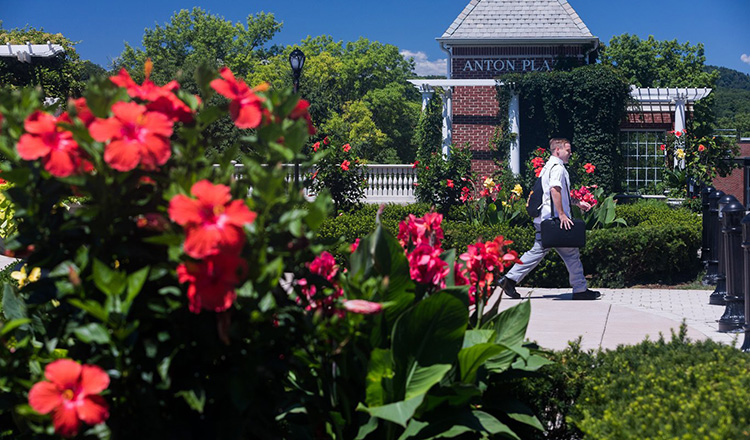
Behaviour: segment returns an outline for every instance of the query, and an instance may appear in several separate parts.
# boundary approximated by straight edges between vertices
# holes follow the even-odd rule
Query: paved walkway
[[[645,339],[658,339],[660,333],[669,339],[672,330],[677,331],[684,320],[688,327],[687,337],[693,340],[709,339],[738,347],[744,342],[744,333],[718,333],[718,321],[726,307],[707,304],[712,290],[640,289],[599,289],[602,293],[602,299],[594,301],[572,301],[569,289],[517,288],[524,298],[531,301],[531,317],[527,334],[528,339],[535,341],[542,347],[552,349],[564,349],[570,341],[582,336],[582,349],[611,349],[623,344],[635,344]],[[504,309],[520,302],[503,296],[500,308]]]

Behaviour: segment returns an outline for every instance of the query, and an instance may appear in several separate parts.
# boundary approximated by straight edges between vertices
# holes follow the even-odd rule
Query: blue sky
[[[126,41],[135,46],[140,45],[144,29],[168,22],[174,11],[199,6],[229,20],[244,22],[247,15],[261,11],[271,12],[285,25],[273,42],[281,44],[294,44],[309,35],[329,34],[336,40],[351,41],[361,37],[395,45],[403,52],[413,55],[421,73],[445,73],[445,56],[434,39],[440,36],[470,0],[381,0],[364,2],[353,0],[304,1],[300,0],[264,0],[246,1],[226,0],[189,2],[176,0],[132,0],[128,1],[86,0],[0,0],[0,19],[6,29],[28,25],[58,33],[80,43],[76,46],[81,56],[106,67],[122,50]],[[615,35],[630,33],[645,38],[653,34],[658,40],[676,39],[680,42],[704,43],[708,64],[718,65],[750,73],[750,0],[568,0],[594,34],[606,43]]]

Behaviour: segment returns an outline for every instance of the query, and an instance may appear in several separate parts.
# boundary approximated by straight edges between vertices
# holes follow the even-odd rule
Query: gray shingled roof
[[[437,40],[482,39],[542,39],[547,38],[568,39],[595,38],[577,14],[566,0],[471,0],[442,36]]]

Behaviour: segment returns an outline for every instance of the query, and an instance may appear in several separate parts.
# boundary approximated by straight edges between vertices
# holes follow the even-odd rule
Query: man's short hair
[[[549,148],[550,152],[553,152],[559,148],[563,147],[566,144],[571,142],[566,139],[567,138],[551,138],[549,142]]]

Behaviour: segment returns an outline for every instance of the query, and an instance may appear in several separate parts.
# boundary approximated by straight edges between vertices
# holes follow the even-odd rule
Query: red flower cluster
[[[351,149],[351,147],[349,143],[345,144],[342,148],[344,152],[349,152]]]
[[[588,187],[583,185],[579,190],[570,190],[570,195],[572,199],[585,202],[594,207],[598,202],[594,197],[590,190],[596,188],[596,185]]]
[[[58,117],[40,111],[36,111],[27,117],[24,123],[24,127],[27,133],[23,134],[20,138],[16,148],[20,157],[25,160],[32,160],[41,159],[44,169],[54,176],[59,177],[66,177],[90,168],[90,163],[84,159],[83,154],[70,131],[64,129],[58,124],[71,122],[67,113],[63,113]]]
[[[533,167],[534,167],[535,176],[538,178],[545,164],[545,161],[543,157],[534,157],[531,162]]]
[[[473,197],[469,188],[465,186],[461,189],[461,193],[460,200],[463,202],[469,201],[473,200]]]
[[[293,120],[303,119],[307,122],[308,128],[308,135],[313,136],[317,131],[313,125],[308,109],[310,105],[309,102],[303,99],[300,99],[295,107],[290,114],[289,118]]]
[[[426,213],[423,217],[419,218],[412,214],[399,224],[399,233],[397,237],[405,252],[410,268],[411,278],[418,283],[441,288],[445,287],[445,279],[451,269],[440,257],[443,252],[441,246],[444,235],[441,227],[442,215],[438,213]]]
[[[455,187],[454,186],[454,181],[450,179],[446,179],[446,187],[451,188]]]
[[[405,221],[400,222],[399,227],[399,232],[397,237],[401,246],[408,251],[423,243],[427,244],[434,247],[440,247],[444,235],[441,226],[443,217],[442,214],[431,212],[418,219],[414,214],[409,214]]]
[[[333,286],[333,293],[327,295],[323,293],[319,294],[316,285],[311,283],[307,279],[303,278],[296,282],[301,288],[306,301],[305,309],[309,311],[319,310],[328,316],[336,314],[342,316],[344,312],[335,308],[336,299],[343,296],[343,290],[335,280],[338,272],[338,267],[333,256],[329,253],[325,251],[311,262],[307,264],[310,273],[323,278]]]
[[[418,160],[414,160],[416,161],[412,163],[412,169],[418,168],[417,167],[419,163],[419,161]]]
[[[180,121],[184,123],[189,123],[193,121],[194,115],[189,106],[175,95],[174,91],[179,89],[179,84],[174,80],[161,87],[157,85],[150,80],[150,74],[153,68],[153,64],[150,59],[146,61],[144,68],[145,72],[145,79],[141,85],[136,84],[125,69],[121,69],[118,75],[110,77],[110,81],[116,85],[125,89],[130,97],[147,103],[147,110],[163,114],[169,119],[175,122]],[[196,98],[200,103],[200,98],[196,96]]]
[[[596,168],[597,167],[590,163],[587,163],[583,166],[586,173],[590,174],[594,172]]]
[[[192,185],[191,192],[195,199],[182,195],[175,196],[170,202],[168,211],[170,219],[184,227],[186,234],[184,246],[185,253],[193,258],[206,260],[199,262],[182,263],[177,270],[180,283],[189,282],[188,295],[191,312],[198,313],[203,309],[214,311],[223,311],[229,308],[235,299],[234,287],[241,281],[237,273],[245,270],[245,262],[238,256],[245,241],[244,226],[252,223],[257,215],[248,209],[243,200],[231,200],[230,189],[224,185],[215,185],[205,179]]]
[[[349,170],[349,165],[350,167],[351,163],[349,160],[344,160],[341,164],[340,166],[342,170],[347,171]]]
[[[407,258],[409,262],[411,278],[418,283],[436,286],[441,288],[445,288],[445,278],[448,274],[450,269],[447,263],[441,259],[442,249],[438,246],[432,246],[425,242],[421,242],[409,253],[407,253]]]
[[[514,263],[520,263],[517,252],[506,248],[513,241],[506,240],[501,236],[497,236],[493,241],[481,242],[468,246],[467,252],[460,255],[459,259],[465,263],[462,272],[463,277],[468,280],[471,304],[475,303],[475,295],[477,291],[486,300],[493,291],[493,282],[497,276]]]
[[[699,144],[698,149],[699,152],[702,152],[706,150],[706,148],[703,144]]]
[[[52,420],[56,433],[66,437],[75,437],[78,433],[82,422],[92,425],[100,424],[109,417],[109,408],[104,398],[97,395],[109,387],[110,378],[101,368],[95,365],[82,365],[70,359],[61,359],[48,364],[45,369],[45,376],[47,380],[36,383],[31,389],[28,397],[30,406],[40,414],[52,413]]]

